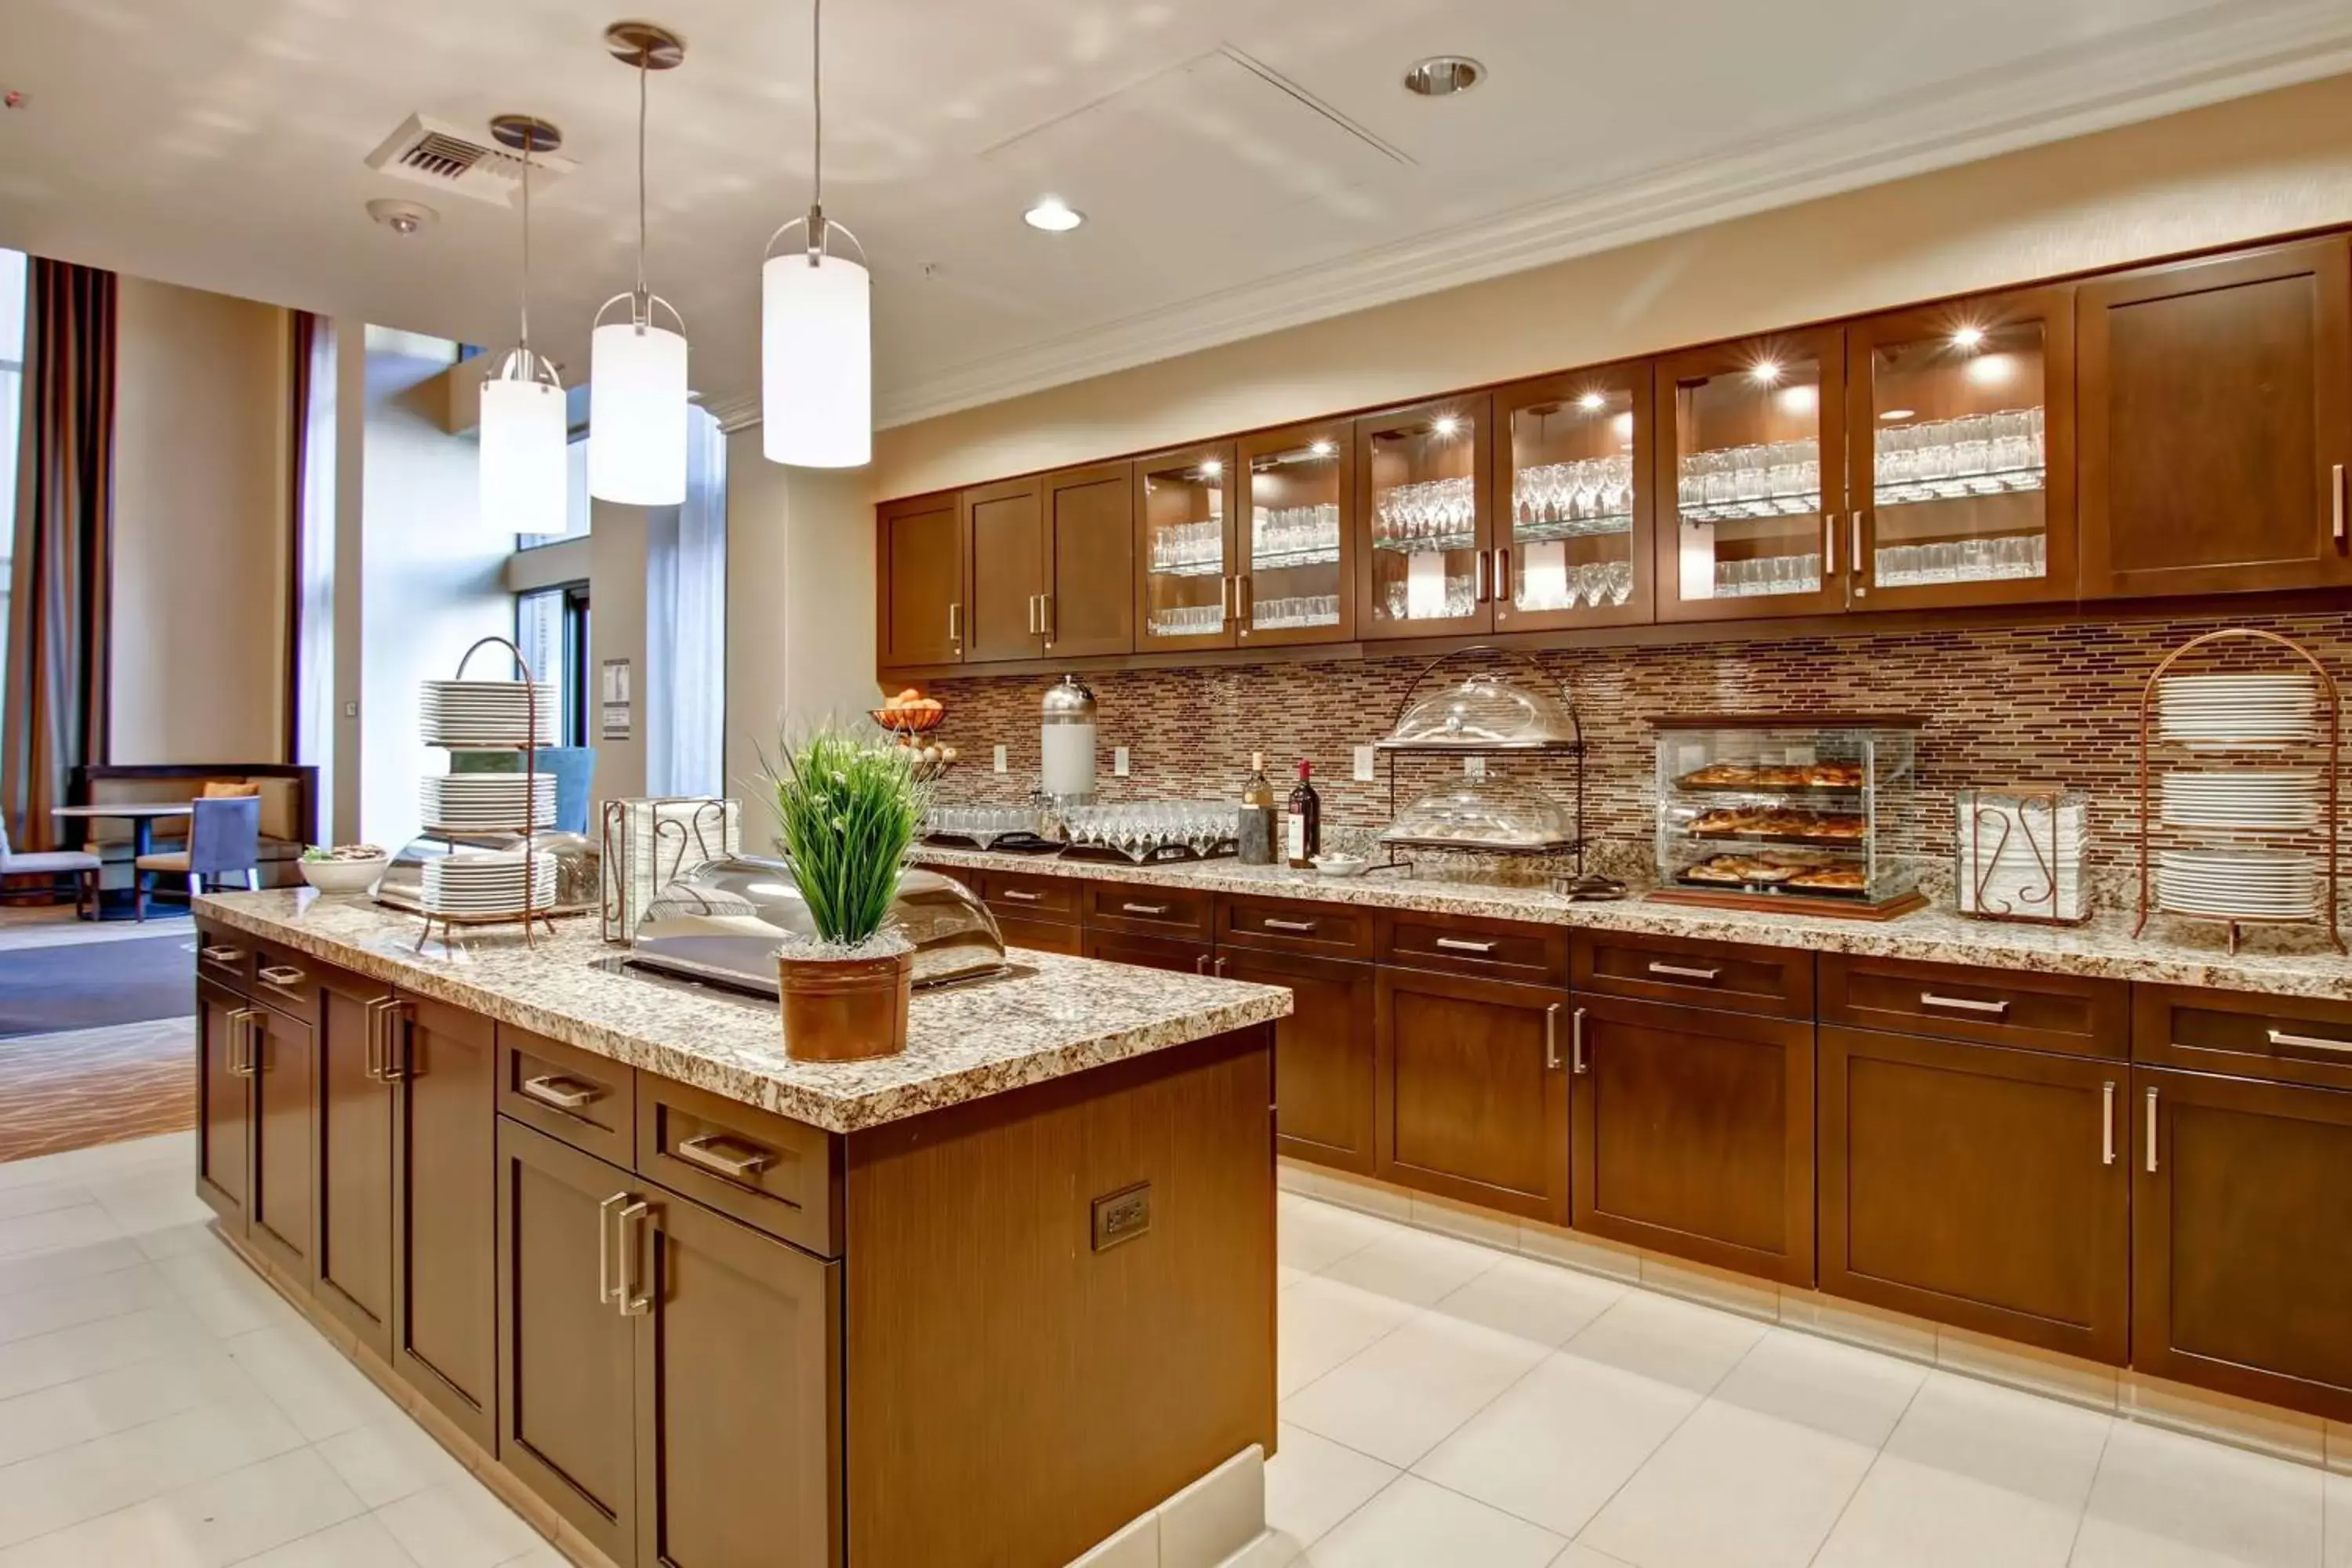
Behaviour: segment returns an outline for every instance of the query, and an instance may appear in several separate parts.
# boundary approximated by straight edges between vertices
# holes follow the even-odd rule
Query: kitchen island
[[[1291,1007],[1287,991],[1014,950],[1007,976],[916,996],[904,1055],[850,1065],[796,1064],[783,1057],[774,1005],[638,976],[576,921],[528,945],[511,930],[418,947],[416,919],[303,889],[200,900],[198,1186],[227,1242],[577,1561],[619,1564],[1064,1564],[1212,1471],[1273,1447],[1275,1275],[1271,1025]]]

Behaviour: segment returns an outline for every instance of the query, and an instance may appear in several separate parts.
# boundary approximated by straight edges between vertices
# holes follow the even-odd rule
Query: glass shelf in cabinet
[[[1337,564],[1340,559],[1337,543],[1327,546],[1307,548],[1303,550],[1262,552],[1255,555],[1252,562],[1253,569],[1260,572],[1289,569],[1298,567]]]
[[[2038,465],[2030,468],[1954,475],[1944,479],[1899,481],[1879,480],[1874,488],[1876,504],[1883,508],[2007,493],[2039,491],[2046,487],[2045,470]]]
[[[1514,539],[1520,543],[1547,542],[1583,537],[1621,535],[1632,532],[1633,520],[1630,512],[1582,518],[1531,520],[1521,521],[1514,524]]]
[[[1822,491],[1817,490],[1710,503],[1682,503],[1678,510],[1685,521],[1726,521],[1819,514],[1822,506]]]

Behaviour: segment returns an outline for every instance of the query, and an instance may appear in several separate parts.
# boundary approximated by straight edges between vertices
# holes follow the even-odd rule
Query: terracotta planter
[[[778,955],[782,1026],[787,1057],[803,1061],[851,1061],[895,1055],[905,1049],[914,959],[912,949],[895,955],[869,959],[829,960]]]

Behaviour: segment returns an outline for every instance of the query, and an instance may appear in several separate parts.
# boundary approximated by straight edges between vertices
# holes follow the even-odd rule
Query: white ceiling
[[[2352,0],[856,0],[826,15],[826,205],[875,260],[877,413],[894,423],[1723,216],[2352,68]],[[630,280],[635,81],[601,48],[602,14],[577,0],[0,0],[0,82],[29,101],[0,115],[0,244],[493,346],[513,336],[517,215],[371,173],[362,160],[412,110],[474,130],[506,110],[553,119],[581,169],[535,200],[537,339],[580,377],[590,313]],[[769,232],[808,202],[808,11],[803,4],[660,0],[649,14],[687,37],[686,65],[652,81],[650,279],[689,324],[695,384],[721,410],[745,408],[757,379],[757,262]],[[1423,101],[1398,86],[1406,64],[1437,51],[1475,55],[1493,75],[1472,95]],[[425,199],[443,221],[408,240],[368,222],[363,204],[380,195]],[[1086,227],[1055,237],[1025,228],[1019,211],[1048,190],[1089,213]]]

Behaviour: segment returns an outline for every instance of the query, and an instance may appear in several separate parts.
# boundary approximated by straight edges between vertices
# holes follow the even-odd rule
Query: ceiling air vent
[[[512,205],[519,188],[522,165],[520,154],[492,142],[486,132],[478,135],[457,126],[414,113],[364,160],[371,168],[397,178],[495,205]],[[534,154],[534,185],[541,189],[578,167],[576,163],[555,153],[542,152]]]

